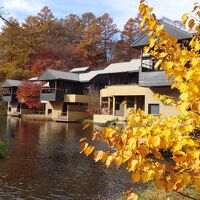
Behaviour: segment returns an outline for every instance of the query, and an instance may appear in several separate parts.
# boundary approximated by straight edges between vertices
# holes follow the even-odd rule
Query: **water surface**
[[[51,122],[45,122],[23,121],[17,118],[2,118],[0,124],[0,138],[6,142],[8,154],[7,158],[3,160],[0,160],[0,199],[73,199],[77,200],[88,199],[115,199],[125,190],[130,186],[129,175],[124,172],[124,170],[117,171],[113,166],[108,171],[102,163],[94,163],[93,158],[88,158],[79,153],[80,147],[79,140],[83,137],[88,136],[91,130],[83,131],[80,124],[70,124]],[[103,144],[99,146],[104,148]]]

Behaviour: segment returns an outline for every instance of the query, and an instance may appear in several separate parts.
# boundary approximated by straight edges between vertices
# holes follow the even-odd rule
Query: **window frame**
[[[149,103],[151,104],[148,104],[148,114],[151,114],[157,116],[160,114],[160,104],[153,103]],[[151,106],[158,106],[158,114],[155,114],[151,113]]]

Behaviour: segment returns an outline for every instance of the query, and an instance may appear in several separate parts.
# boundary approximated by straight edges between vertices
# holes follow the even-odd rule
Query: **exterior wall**
[[[87,95],[83,95],[69,94],[65,94],[64,97],[64,102],[77,103],[88,103],[89,99],[89,96]]]
[[[20,114],[32,114],[33,112],[33,110],[31,109],[22,109],[24,108],[20,109]]]
[[[97,123],[104,123],[108,121],[115,120],[113,119],[118,119],[118,122],[121,123],[123,123],[126,119],[127,121],[127,117],[123,116],[106,115],[96,114],[95,114],[93,118],[93,121]]]
[[[18,103],[14,102],[8,102],[7,113],[8,115],[12,115],[13,113],[17,113]],[[10,107],[10,112],[9,110]]]
[[[147,115],[148,113],[148,105],[151,104],[159,104],[159,113],[168,116],[177,115],[178,111],[174,108],[171,106],[163,104],[160,100],[155,101],[153,97],[153,95],[157,93],[165,95],[172,96],[176,99],[178,99],[178,92],[175,90],[173,90],[169,87],[161,87],[147,88],[134,85],[120,85],[116,86],[112,86],[106,87],[107,88],[101,90],[100,94],[101,98],[104,97],[126,96],[145,96],[145,101],[144,110]],[[104,115],[98,114],[100,115],[94,115],[94,122],[97,122],[104,123],[109,120],[111,120],[117,117],[119,120],[120,116],[108,115]],[[127,118],[127,114],[128,112],[129,111],[125,110],[124,115],[125,119]]]
[[[56,118],[61,115],[63,107],[63,102],[47,102],[46,105],[45,111],[45,115],[48,115],[48,109],[52,109],[52,113],[53,114],[49,115],[50,116],[53,118],[51,119]]]
[[[46,105],[45,111],[45,115],[49,116],[53,119],[57,119],[57,121],[73,122],[80,121],[81,121],[88,117],[87,113],[83,110],[80,109],[82,108],[78,105],[71,105],[69,106],[69,110],[67,111],[67,115],[65,116],[61,116],[61,114],[63,110],[63,106],[64,102],[47,102]],[[50,115],[48,115],[48,109],[52,109],[52,114]]]
[[[72,111],[68,111],[67,118],[68,122],[71,122],[82,121],[88,117],[88,114],[85,112],[80,112]]]

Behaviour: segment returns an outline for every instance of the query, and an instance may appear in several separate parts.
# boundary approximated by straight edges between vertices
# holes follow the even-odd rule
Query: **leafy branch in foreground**
[[[144,183],[154,179],[157,188],[166,190],[167,192],[174,191],[181,193],[182,189],[191,185],[195,185],[196,191],[200,191],[200,139],[194,133],[199,132],[200,126],[200,57],[199,53],[200,47],[200,26],[198,23],[200,16],[200,6],[196,3],[193,11],[195,14],[195,19],[193,19],[187,14],[183,16],[183,24],[187,24],[190,29],[195,29],[196,31],[191,41],[185,46],[180,44],[175,37],[171,37],[158,22],[152,8],[145,4],[144,0],[142,0],[139,7],[140,14],[143,18],[141,25],[147,29],[150,38],[148,47],[143,50],[154,58],[158,60],[156,66],[165,71],[168,79],[173,76],[174,82],[171,88],[176,88],[180,93],[178,103],[173,99],[166,96],[158,95],[156,96],[165,103],[175,107],[179,110],[179,115],[167,117],[163,115],[155,116],[145,114],[142,110],[133,110],[130,112],[129,119],[127,126],[122,129],[117,126],[106,127],[98,137],[91,136],[93,140],[99,140],[100,136],[103,137],[106,142],[111,149],[110,151],[95,150],[95,146],[89,145],[89,140],[85,138],[81,140],[81,152],[87,156],[93,153],[95,162],[102,161],[108,168],[113,162],[119,168],[122,164],[126,165],[126,169],[131,173],[131,178],[134,183],[142,181]],[[134,196],[130,199],[137,199],[137,195],[130,193],[129,196]]]

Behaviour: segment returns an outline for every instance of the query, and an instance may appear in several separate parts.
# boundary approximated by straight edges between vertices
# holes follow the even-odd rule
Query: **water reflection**
[[[0,136],[7,144],[9,158],[0,161],[0,196],[4,199],[16,199],[17,197],[23,199],[78,199],[96,199],[98,195],[106,197],[111,197],[116,196],[129,186],[130,184],[127,173],[126,175],[122,169],[120,176],[118,176],[115,169],[108,170],[101,164],[95,164],[91,158],[87,158],[79,153],[79,141],[81,137],[87,136],[91,130],[83,131],[81,125],[75,124],[70,124],[47,122],[21,121],[19,118],[5,118],[1,120],[0,127]]]

